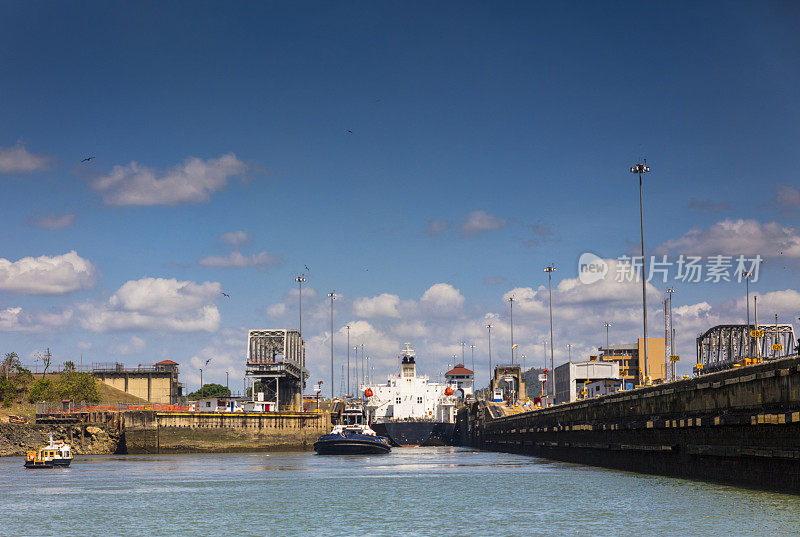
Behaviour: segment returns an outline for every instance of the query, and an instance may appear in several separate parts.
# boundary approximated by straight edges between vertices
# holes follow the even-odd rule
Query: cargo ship
[[[368,421],[377,434],[389,438],[394,446],[411,446],[448,445],[452,444],[455,425],[455,411],[457,400],[455,387],[445,383],[431,382],[427,376],[417,376],[415,352],[407,342],[402,352],[398,357],[400,364],[399,374],[388,376],[386,384],[374,384],[364,386],[365,405]]]

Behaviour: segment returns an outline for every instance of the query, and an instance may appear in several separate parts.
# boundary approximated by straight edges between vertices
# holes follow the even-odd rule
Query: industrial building
[[[303,409],[302,393],[305,388],[309,373],[305,366],[305,355],[304,342],[298,329],[259,329],[249,331],[246,355],[246,378],[250,380],[253,387],[260,381],[261,391],[252,390],[252,401],[274,403],[269,406],[269,410],[290,410],[299,411]]]
[[[93,376],[102,382],[121,391],[155,404],[173,404],[180,403],[184,397],[183,386],[178,380],[178,363],[170,360],[164,360],[151,366],[126,367],[120,363],[105,363],[93,364],[92,371]]]
[[[617,345],[611,345],[599,348],[600,353],[599,360],[616,362],[619,367],[619,377],[625,381],[625,389],[631,389],[638,385],[646,385],[644,362],[644,338],[639,338],[636,343]],[[667,369],[665,359],[665,338],[647,338],[647,358],[648,362],[647,375],[652,381],[667,378]]]
[[[593,381],[602,381],[609,380],[616,381],[618,385],[620,370],[618,361],[604,361],[592,360],[583,362],[568,362],[556,367],[554,372],[556,404],[572,402],[584,397],[583,393],[585,386]]]

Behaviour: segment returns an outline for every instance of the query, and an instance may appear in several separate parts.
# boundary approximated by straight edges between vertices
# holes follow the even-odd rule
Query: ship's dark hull
[[[378,435],[385,436],[396,446],[431,446],[452,445],[455,424],[451,423],[418,420],[420,421],[407,420],[409,421],[392,421],[371,423],[371,427]]]
[[[347,455],[370,454],[384,454],[392,450],[388,440],[378,437],[374,437],[370,435],[354,434],[327,434],[320,437],[314,445],[314,450],[320,455]]]
[[[50,460],[43,462],[35,462],[28,460],[24,463],[25,468],[32,469],[62,468],[68,467],[73,459],[71,458],[69,459],[56,459]]]

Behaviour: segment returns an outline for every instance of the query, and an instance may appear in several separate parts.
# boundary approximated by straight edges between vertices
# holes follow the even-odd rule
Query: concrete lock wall
[[[173,453],[302,450],[311,449],[316,440],[331,429],[330,414],[326,412],[308,412],[286,413],[164,412],[142,411],[125,413],[125,441],[127,453]]]
[[[128,372],[121,373],[96,373],[96,377],[104,383],[122,391],[140,398],[152,403],[161,404],[168,404],[172,403],[172,377],[170,373],[166,372],[159,373],[145,372],[139,374]]]
[[[783,490],[800,491],[800,358],[790,358],[588,400],[501,418],[492,418],[491,409],[484,402],[459,413],[458,435],[462,443],[486,449],[530,454],[561,460],[636,471],[717,480]]]

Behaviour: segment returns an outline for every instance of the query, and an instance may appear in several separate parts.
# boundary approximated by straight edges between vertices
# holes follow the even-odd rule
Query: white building
[[[600,379],[598,380],[592,381],[586,384],[587,397],[597,397],[614,393],[620,390],[622,379]]]
[[[613,379],[619,384],[619,366],[618,362],[594,361],[587,361],[583,362],[569,362],[556,367],[554,372],[556,404],[578,401],[585,386],[594,381]]]
[[[445,374],[446,383],[453,388],[455,396],[461,399],[470,399],[474,397],[474,373],[462,364],[456,364],[456,366]]]

